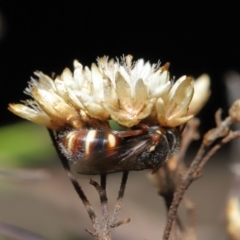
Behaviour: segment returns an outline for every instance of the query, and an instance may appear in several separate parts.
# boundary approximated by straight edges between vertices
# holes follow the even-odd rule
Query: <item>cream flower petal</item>
[[[186,116],[188,109],[188,107],[191,101],[194,92],[193,83],[192,79],[185,76],[183,76],[176,82],[170,90],[169,93],[164,96],[163,97],[158,99],[156,103],[156,108],[159,122],[161,126],[175,127],[184,123],[193,117],[192,115],[190,116]]]
[[[169,118],[177,117],[185,115],[187,113],[188,107],[190,103],[193,96],[194,91],[192,78],[188,78],[185,76],[183,76],[175,83],[169,93],[170,103],[168,111]]]
[[[94,118],[101,120],[108,120],[109,118],[109,113],[102,107],[100,103],[96,102],[94,97],[84,93],[79,93],[79,97],[84,106],[84,108],[89,115]]]
[[[176,127],[181,125],[185,123],[194,117],[192,116],[194,115],[190,115],[183,117],[179,118],[169,119],[165,118],[165,116],[159,115],[158,118],[158,120],[161,124],[161,126],[170,127]]]
[[[156,98],[160,97],[170,90],[171,84],[170,80],[169,82],[166,83],[166,84],[158,86],[158,88],[157,86],[153,92],[152,91],[151,97],[156,97]]]
[[[66,86],[74,88],[75,86],[74,87],[75,83],[72,75],[72,73],[69,68],[65,68],[61,75],[61,79],[62,79],[65,85]]]
[[[63,98],[66,102],[67,104],[73,106],[78,112],[80,109],[84,109],[84,107],[83,105],[77,97],[75,91],[73,90],[69,87],[65,85],[63,81],[57,78],[55,80],[55,85],[57,90],[57,94]]]
[[[104,96],[103,83],[103,79],[101,74],[97,66],[93,63],[91,67],[92,79],[93,89],[93,93],[99,102],[103,100]]]
[[[115,83],[115,76],[119,68],[119,64],[117,63],[112,59],[111,58],[108,62],[108,57],[104,56],[105,57],[99,58],[97,60],[99,70],[101,73],[104,79],[106,78],[110,80],[114,88],[116,88]]]
[[[140,80],[138,80],[135,86],[134,97],[134,107],[135,111],[140,112],[142,112],[141,111],[146,103],[147,103],[148,98],[148,94],[147,89],[141,78]]]
[[[107,82],[109,83],[105,83],[104,88],[104,102],[109,103],[114,106],[117,107],[118,105],[119,100],[115,89],[111,81]]]
[[[67,96],[67,92],[65,83],[61,80],[57,78],[55,80],[55,85],[57,94],[60,95],[64,100]]]
[[[173,97],[175,94],[178,89],[179,92],[178,88],[179,90],[180,85],[183,84],[187,77],[188,76],[183,76],[177,80],[172,87],[169,93],[169,97],[170,99],[173,98]]]
[[[134,84],[133,80],[132,82],[129,74],[127,71],[127,69],[126,69],[122,66],[120,66],[118,72],[117,72],[115,77],[115,81],[116,83],[119,76],[120,74],[121,76],[129,85],[129,86]]]
[[[131,111],[132,107],[132,102],[131,89],[128,83],[125,78],[124,78],[120,72],[116,74],[116,90],[118,97],[120,105],[121,108],[125,110],[127,111],[125,112]]]
[[[77,92],[72,89],[68,88],[66,88],[68,94],[67,97],[69,105],[73,106],[77,111],[81,111],[79,110],[84,109],[84,105],[82,104],[80,100],[77,96]]]
[[[105,121],[109,119],[109,114],[102,106],[97,103],[91,102],[86,102],[85,104],[85,108],[88,114],[92,117],[96,119]]]
[[[143,119],[149,116],[153,110],[153,107],[155,103],[155,99],[151,99],[143,110],[138,114],[138,118],[142,120]]]
[[[75,85],[77,89],[80,89],[83,85],[85,81],[85,79],[83,75],[83,68],[81,64],[76,60],[74,60],[74,71],[73,76]]]
[[[61,126],[65,126],[67,124],[66,123],[73,126],[77,129],[82,127],[82,125],[80,117],[75,109],[67,104],[61,97],[52,91],[51,90],[47,91],[43,89],[32,88],[32,94],[34,98],[39,105],[46,113],[57,125]]]
[[[169,73],[167,70],[169,66],[169,64],[168,63],[163,66],[164,67],[159,68],[154,72],[151,74],[146,78],[145,82],[148,86],[149,90],[149,93],[151,97],[161,97],[162,94],[166,91],[168,91],[171,84],[171,83],[169,80]]]
[[[39,77],[39,81],[37,81],[34,79],[32,79],[32,81],[30,83],[32,87],[42,88],[47,89],[51,89],[55,91],[56,91],[55,85],[53,79],[41,72],[37,71],[33,73],[35,74],[33,75],[37,75],[35,76]]]
[[[211,93],[210,88],[210,77],[206,74],[204,74],[202,75],[194,81],[194,94],[191,102],[189,106],[189,110],[188,113],[193,114],[197,114],[202,108],[205,104],[209,98]]]
[[[52,123],[52,121],[50,117],[44,112],[40,112],[23,104],[9,104],[9,108],[8,109],[15,114],[23,118],[33,122],[37,124],[43,125],[51,129],[57,130],[61,127]]]
[[[165,85],[164,84],[168,82],[168,78],[169,78],[166,73],[168,71],[164,71],[162,74],[161,70],[159,70],[157,71],[148,77],[145,82],[147,82],[149,85],[150,92],[156,91],[155,90],[155,89],[161,86],[161,87]]]
[[[137,79],[139,79],[143,77],[144,76],[144,72],[146,72],[152,68],[148,69],[149,68],[144,66],[144,62],[143,59],[141,59],[137,61],[136,62],[134,66],[131,71],[131,76],[132,80]]]
[[[156,103],[156,110],[159,115],[164,116],[166,115],[166,107],[163,99],[161,98],[159,98]]]
[[[119,108],[117,108],[109,104],[107,104],[103,102],[102,104],[104,108],[105,109],[110,113],[111,117],[111,119],[115,121],[119,124],[127,127],[131,127],[137,125],[140,121],[142,119],[139,119],[135,116],[130,116],[127,112],[123,110],[119,110]]]
[[[149,103],[145,109],[144,107],[144,111],[142,111],[137,115],[130,115],[124,111],[114,107],[115,106],[108,105],[110,104],[102,103],[102,104],[107,111],[111,114],[111,119],[112,119],[117,122],[121,125],[128,127],[132,127],[138,124],[143,119],[149,116],[152,111],[152,109],[154,105],[154,101],[153,101]]]

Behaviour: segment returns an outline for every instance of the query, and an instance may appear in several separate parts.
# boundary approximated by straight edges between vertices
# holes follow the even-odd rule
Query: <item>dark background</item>
[[[143,58],[153,63],[160,59],[162,63],[171,62],[170,73],[177,78],[185,74],[197,77],[204,72],[209,74],[212,80],[211,86],[212,92],[211,98],[200,114],[202,123],[201,127],[203,132],[214,125],[214,112],[220,107],[224,108],[226,114],[227,108],[226,93],[223,81],[224,76],[228,71],[233,70],[240,72],[240,38],[239,34],[240,17],[238,5],[228,1],[222,5],[218,4],[206,5],[194,1],[194,6],[161,1],[155,2],[148,1],[140,2],[109,1],[108,4],[101,1],[78,1],[0,0],[0,125],[11,124],[21,119],[7,111],[7,105],[11,102],[17,102],[28,97],[23,94],[24,88],[35,70],[40,70],[47,74],[54,72],[58,74],[66,67],[72,68],[73,59],[77,59],[84,65],[89,65],[99,56],[108,55],[112,57],[132,54],[136,59]],[[84,228],[89,228],[90,222],[74,191],[60,164],[56,158],[56,163],[46,167],[53,177],[38,184],[15,183],[4,186],[5,182],[0,181],[1,221],[8,222],[47,236],[51,239],[70,239],[67,233],[83,234],[83,239],[87,239]],[[223,218],[226,198],[229,191],[230,179],[229,165],[231,157],[228,152],[221,153],[207,165],[204,171],[204,176],[191,186],[189,193],[197,207],[198,227],[201,239],[225,239],[225,224]],[[146,172],[131,173],[128,186],[121,219],[131,217],[132,223],[116,230],[117,239],[124,239],[131,234],[136,237],[128,239],[155,239],[159,237],[165,224],[165,209],[163,203],[160,210],[159,203],[159,198],[146,176]],[[119,174],[111,174],[108,184],[110,203],[114,203],[120,180]],[[86,190],[95,207],[98,202],[98,198],[86,179],[85,184],[81,179],[81,184]],[[9,151],[14,152],[19,143],[9,144]],[[33,138],[40,139],[39,135],[34,135]],[[43,153],[35,154],[42,158]],[[52,146],[50,142],[45,144]]]
[[[20,120],[7,111],[8,102],[16,102],[26,98],[23,93],[28,81],[35,70],[40,70],[47,74],[54,72],[58,74],[66,67],[72,68],[72,59],[77,59],[85,65],[89,65],[99,56],[107,55],[113,57],[132,54],[135,59],[142,58],[153,63],[160,59],[162,63],[171,62],[170,73],[177,78],[185,74],[196,77],[205,72],[211,76],[212,82],[212,93],[211,100],[202,112],[203,126],[207,128],[214,124],[211,115],[220,107],[227,109],[224,86],[222,80],[225,73],[230,70],[240,71],[239,56],[240,58],[239,14],[237,5],[232,4],[212,6],[195,4],[195,6],[162,2],[152,3],[148,1],[131,4],[127,2],[114,1],[107,3],[90,1],[0,1],[1,24],[0,59],[1,98],[0,105],[0,124],[6,124]]]

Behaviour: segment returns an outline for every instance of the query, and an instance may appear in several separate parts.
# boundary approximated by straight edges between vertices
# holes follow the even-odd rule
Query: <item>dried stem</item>
[[[181,147],[179,153],[175,156],[178,160],[178,163],[183,161],[187,150],[190,144],[193,140],[195,140],[199,139],[199,134],[197,130],[200,124],[200,122],[198,118],[194,118],[188,122],[186,126],[186,128],[183,132],[182,136]]]
[[[97,237],[99,237],[103,235],[104,235],[105,238],[102,239],[104,239],[108,236],[110,240],[111,234],[109,225],[109,215],[108,202],[107,195],[105,189],[102,188],[97,182],[90,179],[90,184],[94,186],[97,191],[99,195],[102,209],[103,227],[103,229],[98,232],[97,232],[93,234]],[[102,181],[102,177],[101,175],[101,179]],[[90,232],[89,230],[88,232]],[[106,178],[105,179],[106,181]]]
[[[159,195],[163,196],[166,206],[168,212],[171,205],[174,197],[174,193],[181,180],[181,175],[187,171],[187,168],[184,161],[184,157],[187,149],[191,142],[199,138],[198,127],[200,122],[196,117],[189,122],[187,124],[184,131],[183,131],[180,151],[169,159],[166,164],[161,167],[157,172],[151,175],[151,177],[156,183],[159,190]],[[188,233],[181,221],[181,220],[176,214],[176,220],[174,223],[174,230],[172,231],[172,235],[173,239],[181,239],[184,238],[185,240]]]
[[[118,196],[114,210],[112,218],[110,222],[112,228],[114,228],[123,224],[130,222],[130,219],[128,218],[124,219],[123,221],[117,222],[118,216],[119,218],[120,211],[122,204],[123,199],[125,190],[128,177],[129,172],[128,171],[124,171],[126,172],[123,172],[122,179]]]
[[[232,123],[231,117],[228,117],[224,120],[220,124],[218,120],[218,127],[209,131],[209,132],[205,134],[203,142],[197,154],[189,168],[187,172],[183,177],[181,181],[174,194],[174,197],[168,213],[167,222],[164,232],[163,239],[168,240],[171,232],[172,225],[177,214],[177,210],[185,192],[193,181],[200,177],[202,169],[206,163],[217,151],[221,146],[225,144],[231,140],[236,138],[240,136],[239,132],[232,132],[226,131]],[[219,143],[215,143],[217,139],[222,138]]]
[[[120,186],[119,193],[116,204],[114,210],[112,218],[110,220],[109,214],[107,198],[106,191],[102,186],[106,186],[106,177],[105,175],[101,175],[101,185],[100,185],[96,182],[92,180],[90,180],[90,184],[94,186],[98,192],[99,194],[102,208],[103,224],[103,229],[94,233],[87,230],[87,232],[88,232],[95,237],[100,240],[106,240],[111,239],[111,233],[113,229],[121,225],[129,222],[130,220],[129,218],[119,221],[118,220],[119,215],[123,199],[125,189],[128,175],[128,172],[123,172],[122,181]]]

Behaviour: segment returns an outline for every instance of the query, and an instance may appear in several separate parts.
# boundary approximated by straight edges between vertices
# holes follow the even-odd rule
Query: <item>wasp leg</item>
[[[54,146],[60,159],[63,166],[75,190],[82,201],[87,211],[93,225],[94,229],[98,230],[100,229],[100,225],[92,206],[88,200],[84,192],[76,179],[71,172],[69,163],[67,159],[62,153],[57,143],[58,141],[55,136],[53,131],[50,129],[48,129],[48,131],[52,140]]]
[[[115,135],[116,134],[119,137],[125,137],[136,136],[141,135],[147,133],[148,133],[149,129],[150,128],[146,125],[143,124],[139,125],[139,127],[141,129],[137,129],[122,131],[116,131]]]

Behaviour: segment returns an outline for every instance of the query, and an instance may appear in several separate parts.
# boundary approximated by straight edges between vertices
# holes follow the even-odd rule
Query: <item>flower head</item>
[[[191,78],[184,76],[183,76],[176,82],[166,94],[158,98],[156,105],[156,109],[158,121],[159,121],[160,125],[168,127],[175,127],[185,123],[193,117],[193,115],[190,115],[186,116],[187,114],[188,108],[190,103],[193,96],[194,91],[193,86],[193,82]]]
[[[10,104],[9,108],[13,113],[36,123],[44,125],[52,129],[60,129],[66,127],[71,127],[77,129],[83,128],[84,126],[93,124],[97,125],[112,120],[125,127],[131,127],[147,120],[149,124],[157,124],[168,127],[176,127],[188,121],[193,116],[187,116],[187,111],[193,95],[193,83],[191,79],[185,76],[181,78],[174,83],[169,79],[168,64],[160,67],[160,64],[150,64],[142,59],[132,62],[132,56],[128,55],[119,61],[110,60],[105,56],[97,60],[97,65],[93,63],[90,69],[81,65],[78,61],[74,60],[74,69],[73,74],[68,68],[64,69],[63,73],[54,80],[41,72],[34,72],[38,79],[32,79],[25,93],[31,96],[33,100],[24,101],[23,104]]]

